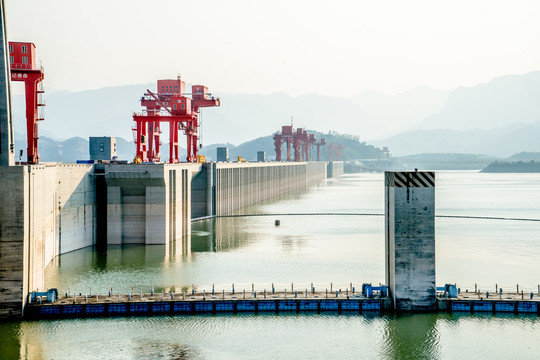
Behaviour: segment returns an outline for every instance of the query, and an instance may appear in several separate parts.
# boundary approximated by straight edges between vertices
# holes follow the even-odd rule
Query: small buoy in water
[[[280,220],[275,220],[275,226],[279,226],[280,224]]]

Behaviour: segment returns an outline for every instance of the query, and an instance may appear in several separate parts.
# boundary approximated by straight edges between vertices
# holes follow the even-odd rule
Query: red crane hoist
[[[38,143],[38,121],[45,120],[39,110],[44,104],[41,100],[39,95],[44,92],[40,84],[44,77],[44,70],[36,65],[35,48],[35,44],[28,42],[9,42],[10,75],[11,81],[21,81],[25,83],[26,120],[27,130],[27,160],[28,164],[35,164],[39,163]]]

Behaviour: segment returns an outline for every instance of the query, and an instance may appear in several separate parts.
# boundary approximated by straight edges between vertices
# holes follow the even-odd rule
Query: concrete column
[[[207,198],[206,202],[207,206],[206,213],[207,216],[215,215],[215,209],[214,205],[215,199],[216,178],[215,171],[215,163],[210,163],[205,165],[208,172],[207,175]]]
[[[107,189],[107,244],[122,244],[123,240],[123,215],[122,194],[120,186],[108,186]]]
[[[167,244],[169,239],[168,232],[167,202],[167,198],[166,194],[167,190],[165,186],[146,186],[146,200],[145,223],[145,244]],[[169,205],[176,207],[176,204]],[[173,184],[169,184],[170,187]]]
[[[8,41],[6,27],[6,20],[4,0],[0,0],[0,51],[2,55],[0,62],[0,165],[14,165],[14,139],[12,113],[11,94],[10,79],[9,60]]]
[[[386,241],[385,245],[386,281],[396,310],[413,311],[432,310],[436,308],[435,243],[435,172],[414,172],[385,172],[385,233]]]

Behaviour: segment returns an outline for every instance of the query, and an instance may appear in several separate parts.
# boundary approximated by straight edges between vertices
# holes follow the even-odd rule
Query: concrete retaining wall
[[[327,177],[330,178],[335,178],[340,176],[344,174],[344,166],[343,162],[339,161],[332,161],[328,163],[327,172]]]
[[[305,189],[307,186],[307,168],[306,163],[266,163],[262,164],[238,163],[217,163],[215,166],[215,215],[224,215],[247,206],[294,190]]]
[[[323,161],[317,162],[307,162],[307,182],[308,186],[313,185],[325,180],[327,176],[327,163]]]
[[[0,176],[2,180],[0,190],[0,317],[20,316],[27,291],[44,290],[44,270],[55,256],[93,244],[95,240],[95,192],[93,182],[93,167],[89,165],[36,165],[32,166],[0,167]]]
[[[301,190],[326,179],[326,162],[292,162],[288,163],[282,162],[265,162],[263,163],[212,163],[204,164],[200,173],[195,176],[192,183],[191,201],[192,211],[192,218],[196,218],[214,215],[223,215],[253,204],[262,201],[297,190]]]

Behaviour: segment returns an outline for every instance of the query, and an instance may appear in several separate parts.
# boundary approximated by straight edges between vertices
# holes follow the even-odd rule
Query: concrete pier
[[[435,172],[385,172],[385,243],[386,283],[389,287],[389,292],[396,310],[401,311],[423,311],[436,309],[435,260]]]
[[[327,170],[327,174],[328,178],[332,178],[340,176],[344,174],[344,163],[341,161],[330,161],[332,162],[328,162]]]

